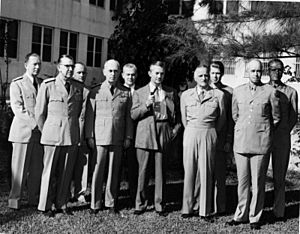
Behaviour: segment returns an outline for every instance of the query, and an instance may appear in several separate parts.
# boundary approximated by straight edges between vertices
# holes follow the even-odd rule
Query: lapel
[[[199,97],[197,93],[196,86],[195,87],[191,89],[190,97],[191,95],[193,98],[194,99],[200,102],[200,101]]]
[[[167,108],[170,112],[172,114],[174,113],[175,109],[173,98],[173,92],[170,92],[166,91],[165,86],[162,86],[162,89],[165,94],[165,99]]]
[[[23,79],[22,81],[24,85],[24,87],[34,94],[35,99],[36,97],[37,91],[34,86],[32,82],[29,77],[28,77],[26,73],[23,75]]]

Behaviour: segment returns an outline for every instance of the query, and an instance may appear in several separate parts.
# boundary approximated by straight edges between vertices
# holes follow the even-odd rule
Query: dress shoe
[[[65,215],[69,215],[69,216],[73,215],[73,212],[70,210],[65,208],[63,209],[58,209],[57,208],[56,213],[61,213]]]
[[[213,223],[214,221],[214,216],[201,216],[200,218],[206,222]]]
[[[236,226],[242,224],[243,224],[243,222],[234,220],[233,218],[232,220],[225,223],[226,225],[231,226]]]
[[[250,223],[250,229],[253,230],[259,230],[261,228],[261,224],[258,222],[254,222],[256,223]]]
[[[146,212],[145,211],[145,210],[135,210],[134,213],[134,215],[141,215]]]
[[[168,213],[164,210],[162,211],[156,211],[156,212],[159,216],[164,217],[168,216]]]
[[[109,209],[109,213],[116,215],[120,213],[118,209],[115,207],[110,207]]]
[[[45,216],[45,217],[52,218],[55,216],[55,212],[51,210],[46,210],[48,211],[41,211],[39,212]]]
[[[183,219],[187,219],[193,217],[194,215],[190,213],[186,214],[182,214],[181,216]]]
[[[274,222],[286,222],[287,220],[287,218],[285,217],[278,217],[274,215],[273,214],[273,218]]]
[[[95,215],[99,213],[100,209],[92,209],[91,207],[90,212],[90,214]]]

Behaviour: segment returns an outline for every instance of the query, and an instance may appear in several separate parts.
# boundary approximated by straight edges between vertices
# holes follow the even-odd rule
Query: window
[[[60,46],[59,53],[60,57],[62,54],[67,54],[72,56],[75,61],[77,57],[77,41],[78,35],[75,33],[64,31],[62,30],[60,34]]]
[[[33,24],[32,35],[32,52],[36,53],[40,55],[42,59],[42,61],[51,62],[52,54],[52,30],[51,28],[34,25]]]
[[[167,4],[168,10],[168,14],[173,15],[177,15],[181,14],[181,5],[180,0],[166,0],[165,3]]]
[[[237,0],[231,1],[233,0],[229,0],[228,2],[227,0],[226,14],[235,15],[237,15],[239,10],[239,1]]]
[[[224,74],[230,75],[234,75],[235,73],[235,60],[225,60],[224,63]]]
[[[263,60],[262,63],[262,76],[267,76],[268,74],[268,62],[270,61],[266,60]]]
[[[12,20],[0,19],[0,57],[4,57],[6,55],[5,52],[5,48],[7,54],[9,58],[17,58],[18,39],[18,35],[19,29],[18,27],[19,25],[17,20]],[[7,44],[7,49],[6,47]]]
[[[90,36],[88,36],[87,51],[87,66],[97,67],[101,67],[101,60],[102,44],[102,40],[103,39]]]
[[[89,3],[96,6],[103,7],[104,7],[104,0],[89,0]]]

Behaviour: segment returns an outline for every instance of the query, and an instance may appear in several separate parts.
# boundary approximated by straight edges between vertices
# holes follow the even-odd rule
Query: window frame
[[[35,24],[33,24],[32,27],[32,38],[31,47],[31,51],[36,53],[39,54],[43,62],[52,62],[53,50],[53,39],[54,33],[53,35],[54,29],[52,28],[47,26]],[[39,43],[33,41],[34,37],[33,32],[34,34],[34,27],[38,27],[41,28],[41,32],[40,41]],[[49,44],[45,43],[45,29],[47,29],[51,31],[51,44]],[[44,52],[45,49],[44,48],[45,46],[50,47],[50,61],[43,58],[45,53],[47,54],[49,52]],[[35,51],[33,51],[33,46],[34,44],[38,44],[40,45],[39,52]]]
[[[18,59],[19,46],[20,28],[20,21],[15,19],[5,18],[0,17],[0,21],[6,21],[6,23],[3,23],[4,27],[3,32],[4,30],[4,36],[2,37],[0,37],[0,57],[4,58],[6,57],[5,50],[5,34],[9,35],[10,33],[8,32],[14,32],[16,33],[16,37],[14,37],[10,40],[16,45],[12,46],[11,44],[8,44],[6,49],[7,57],[10,59]],[[16,23],[17,28],[14,30],[9,30],[9,24],[8,26],[4,26],[7,24],[12,23],[10,22]],[[12,57],[10,53],[12,53],[9,46],[14,49],[12,51],[16,50],[15,51],[15,54],[14,52]]]
[[[90,35],[88,35],[87,38],[87,44],[86,61],[86,65],[90,67],[99,68],[101,67],[102,56],[103,52],[103,45],[104,41],[103,38]],[[100,51],[96,51],[97,47],[97,42],[99,42],[100,40]],[[92,47],[91,46],[89,43],[90,40],[93,40],[92,50],[88,47]],[[92,54],[92,59],[90,62],[90,57]],[[98,59],[97,57],[98,54]]]
[[[59,56],[61,56],[63,54],[67,54],[73,57],[74,61],[76,61],[78,54],[78,47],[79,37],[79,33],[74,32],[67,30],[65,30],[61,29],[60,31],[59,48]],[[75,35],[76,37],[76,47],[71,47],[70,49],[71,39],[71,35]],[[67,45],[62,45],[62,33],[67,33]],[[72,51],[70,54],[70,50],[74,50],[75,49],[75,56],[74,56]],[[66,50],[66,52],[62,52],[62,50]]]

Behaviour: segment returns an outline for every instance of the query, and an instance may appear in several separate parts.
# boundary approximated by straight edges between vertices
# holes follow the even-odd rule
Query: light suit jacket
[[[256,89],[254,95],[252,95],[248,84],[244,84],[234,89],[232,100],[232,117],[235,122],[234,137],[234,151],[241,154],[267,154],[270,150],[272,143],[274,129],[278,126],[280,119],[280,115],[279,94],[273,87],[267,84],[260,84]]]
[[[135,144],[135,148],[139,148],[157,150],[159,149],[158,145],[158,141],[155,124],[155,121],[152,108],[147,108],[145,103],[148,98],[150,94],[150,89],[149,84],[133,92],[133,101],[131,112],[131,116],[133,120],[138,121],[137,124]],[[165,93],[165,98],[167,109],[168,121],[170,125],[170,129],[172,127],[180,128],[180,118],[179,103],[178,96],[175,90],[171,88],[166,86],[162,86],[162,89]]]
[[[115,88],[114,95],[111,94],[110,90],[110,86],[108,82],[104,81],[103,83],[97,86],[91,90],[87,104],[86,115],[85,131],[86,133],[85,138],[94,138],[96,145],[123,145],[125,137],[133,140],[133,122],[130,116],[131,102],[131,98],[130,91],[125,87],[121,85],[117,85]]]
[[[62,78],[59,74],[57,77],[48,79],[43,82],[39,90],[35,111],[35,116],[38,123],[38,126],[42,133],[41,139],[41,143],[48,145],[65,146],[78,144],[80,139],[79,135],[79,118],[83,103],[83,84],[73,79],[70,80],[70,92],[68,93],[63,83]]]
[[[40,134],[37,128],[37,123],[35,119],[34,110],[36,103],[37,90],[35,88],[32,82],[29,77],[25,73],[24,75],[13,80],[10,86],[10,98],[11,106],[14,116],[10,130],[9,137],[9,141],[14,142],[25,143],[29,143],[32,139],[32,133],[34,129],[37,134]],[[42,83],[43,79],[37,78],[38,87]]]

